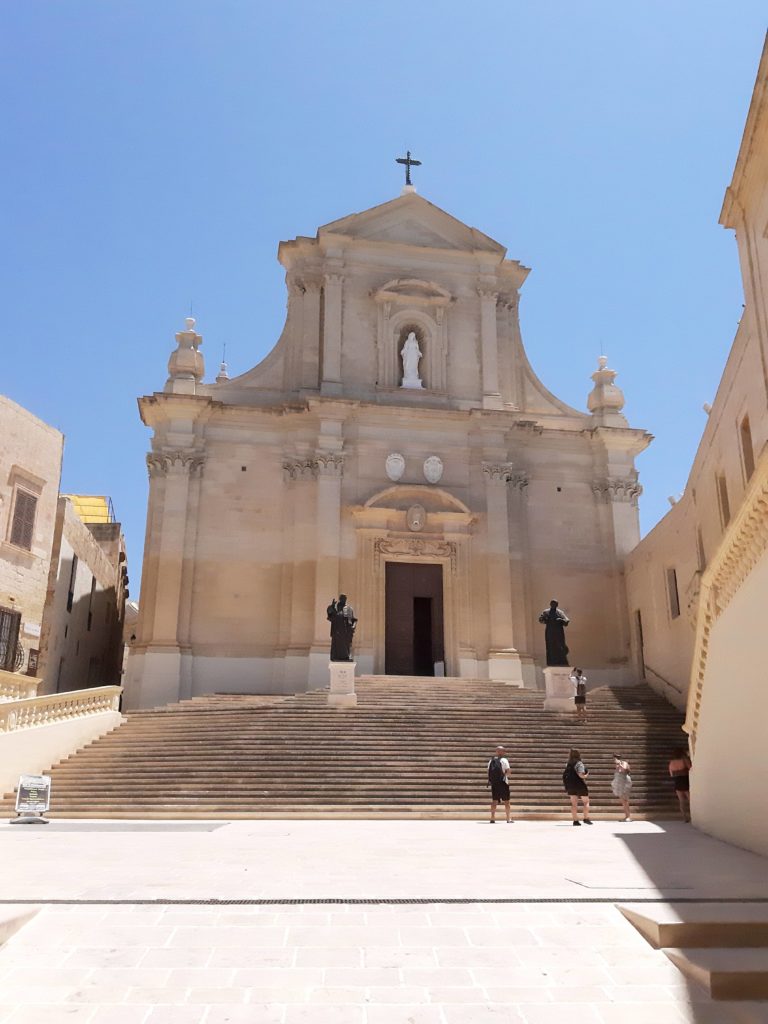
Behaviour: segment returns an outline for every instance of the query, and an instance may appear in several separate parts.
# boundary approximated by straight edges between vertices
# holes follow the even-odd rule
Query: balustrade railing
[[[96,688],[46,695],[19,700],[10,701],[0,704],[0,734],[27,728],[68,720],[106,711],[118,711],[122,686],[106,686]]]
[[[39,678],[24,676],[5,671],[0,671],[0,703],[36,697],[39,682]]]

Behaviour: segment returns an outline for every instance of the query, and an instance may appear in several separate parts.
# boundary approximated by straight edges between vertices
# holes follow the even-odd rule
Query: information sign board
[[[50,799],[51,777],[43,775],[20,775],[16,799],[16,811],[21,814],[39,814],[48,811],[50,806]]]

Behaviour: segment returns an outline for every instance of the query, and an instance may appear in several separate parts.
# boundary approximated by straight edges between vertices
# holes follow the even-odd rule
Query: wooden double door
[[[435,676],[437,670],[444,672],[443,566],[439,564],[388,562],[386,566],[385,617],[385,674],[404,675]]]

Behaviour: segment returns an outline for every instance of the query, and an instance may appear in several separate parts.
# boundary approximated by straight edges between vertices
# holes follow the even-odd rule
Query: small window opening
[[[676,571],[673,567],[666,570],[666,576],[668,596],[670,615],[673,620],[680,616],[680,608]]]
[[[727,484],[725,475],[721,473],[716,475],[716,483],[718,502],[722,528],[725,529],[731,518],[730,508]]]
[[[754,472],[755,467],[754,450],[749,416],[745,415],[742,420],[740,426],[740,440],[745,477],[745,481],[749,481]]]

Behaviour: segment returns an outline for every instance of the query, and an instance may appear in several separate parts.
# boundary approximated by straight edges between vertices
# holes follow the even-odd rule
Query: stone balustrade
[[[105,686],[101,687],[47,695],[12,701],[0,704],[0,735],[18,730],[85,717],[99,712],[118,711],[122,686]]]
[[[37,678],[0,670],[0,703],[21,700],[36,697],[38,687],[40,680]]]

